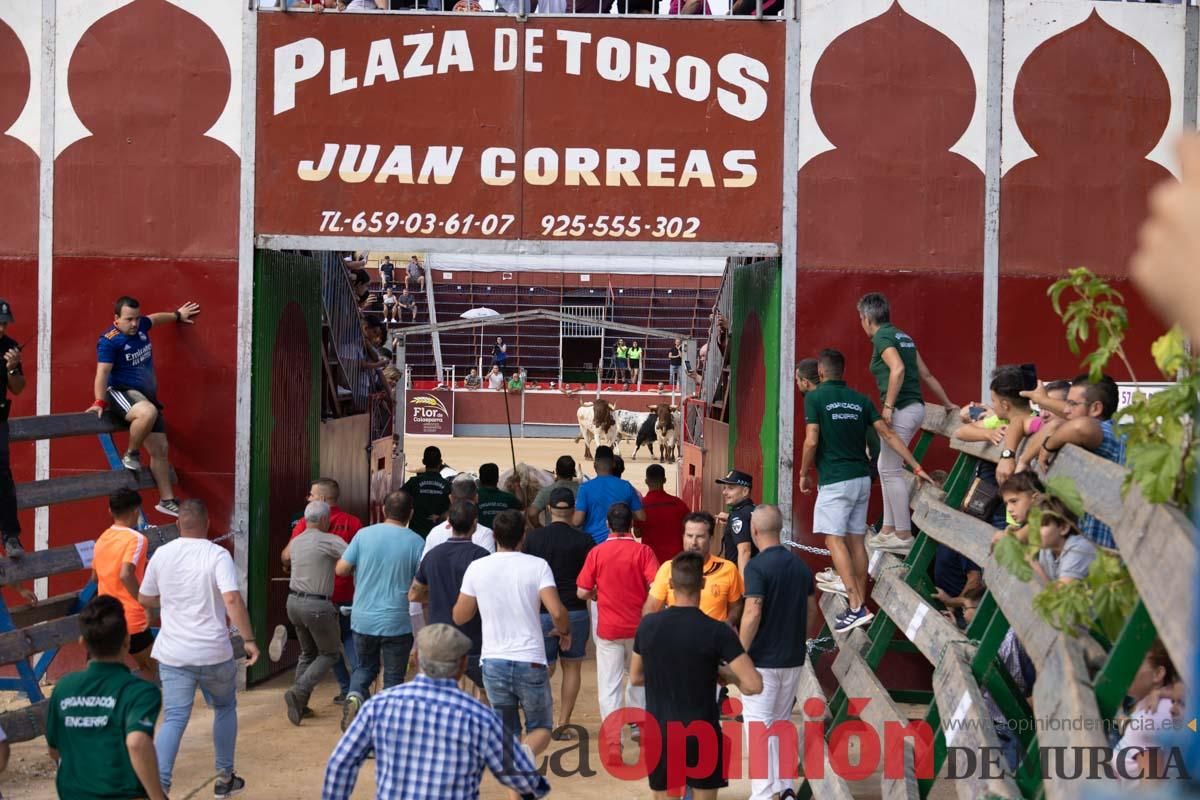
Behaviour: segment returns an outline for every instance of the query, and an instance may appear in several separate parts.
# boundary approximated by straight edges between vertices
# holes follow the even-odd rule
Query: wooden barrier
[[[823,768],[821,777],[805,776],[806,783],[817,797],[833,800],[851,800],[852,794],[846,781],[834,771],[829,762],[828,748],[822,747]],[[805,705],[806,700],[813,698],[819,699],[824,704],[826,698],[817,679],[810,659],[807,659],[801,669],[801,675],[797,693],[797,701],[798,709],[804,721],[820,721],[827,722],[829,716],[827,711],[818,716],[808,714]],[[800,729],[804,731],[803,722]]]
[[[993,727],[991,715],[971,669],[969,660],[963,657],[960,648],[952,648],[935,668],[933,681],[935,697],[941,715],[946,746],[973,752],[980,760],[987,754],[1000,756],[1000,744]],[[1013,781],[1007,764],[999,764],[994,771],[974,770],[962,778],[952,781],[958,797],[964,800],[973,800],[983,797],[1021,798],[1021,793]],[[1001,778],[984,778],[990,772],[1001,772]]]

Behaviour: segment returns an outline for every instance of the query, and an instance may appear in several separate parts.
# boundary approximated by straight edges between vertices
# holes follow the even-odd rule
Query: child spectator
[[[1097,553],[1095,545],[1080,533],[1075,516],[1056,497],[1042,500],[1041,537],[1041,549],[1033,566],[1035,572],[1048,582],[1055,582],[1063,584],[1085,579]]]
[[[1000,488],[999,492],[1002,499],[1005,519],[1005,529],[998,531],[992,538],[993,546],[1009,530],[1013,530],[1018,539],[1023,543],[1027,541],[1027,533],[1024,527],[1030,510],[1033,506],[1041,501],[1045,489],[1035,473],[1028,471],[1018,473],[1007,480]]]

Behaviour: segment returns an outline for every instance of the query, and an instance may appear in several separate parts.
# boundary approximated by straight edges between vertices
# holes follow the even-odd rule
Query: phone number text
[[[446,217],[430,213],[413,212],[406,215],[396,211],[384,211],[348,213],[337,211],[323,211],[320,226],[320,232],[387,233],[401,232],[408,235],[483,236],[504,235],[517,220],[514,214],[491,214],[483,215],[454,213]]]

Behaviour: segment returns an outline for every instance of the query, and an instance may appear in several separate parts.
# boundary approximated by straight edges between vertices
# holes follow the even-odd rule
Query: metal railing
[[[350,393],[348,413],[362,413],[368,410],[368,397],[371,392],[376,370],[364,366],[373,350],[364,340],[363,317],[360,311],[344,264],[339,253],[325,252],[319,254],[322,265],[322,301],[336,358],[347,383],[346,388]]]

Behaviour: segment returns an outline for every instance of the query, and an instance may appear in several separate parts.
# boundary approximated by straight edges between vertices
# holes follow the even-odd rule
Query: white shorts
[[[868,503],[870,495],[871,478],[864,476],[819,487],[814,513],[813,532],[819,534],[842,536],[849,534],[864,535],[866,531]]]

